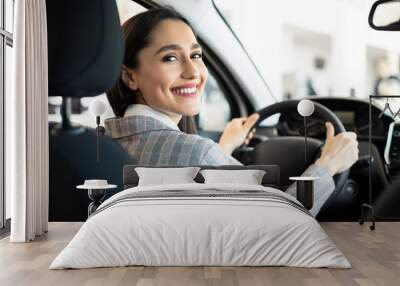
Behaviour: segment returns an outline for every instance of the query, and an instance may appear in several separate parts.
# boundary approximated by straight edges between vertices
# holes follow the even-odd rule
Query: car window
[[[230,119],[232,114],[230,105],[224,92],[220,85],[211,71],[209,74],[205,89],[202,95],[202,103],[201,110],[198,117],[198,129],[202,131],[223,131],[226,124]]]
[[[147,9],[141,5],[131,0],[116,0],[117,5],[119,13],[121,24],[122,24],[127,20],[133,16],[139,13],[146,11]]]
[[[293,0],[277,1],[273,0],[257,1],[257,4],[251,5],[238,0],[227,1],[221,0],[214,0],[215,5],[240,40],[278,100],[302,98],[308,96],[320,96],[353,97],[368,99],[368,95],[377,93],[396,94],[400,88],[400,38],[399,33],[375,31],[370,28],[367,21],[369,11],[374,1],[370,0],[353,0],[349,1],[337,0],[322,1],[314,0]]]

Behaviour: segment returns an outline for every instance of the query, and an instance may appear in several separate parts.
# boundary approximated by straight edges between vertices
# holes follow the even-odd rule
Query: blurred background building
[[[367,99],[370,94],[400,95],[400,33],[373,30],[368,24],[368,16],[373,0],[254,0],[247,1],[239,0],[214,0],[215,4],[241,41],[278,101],[288,99],[296,99],[308,96],[329,96],[352,97]],[[222,130],[230,116],[230,108],[215,79],[211,76],[203,96],[203,102],[205,106],[199,116],[199,123],[203,130]],[[117,0],[122,24],[133,15],[146,10],[132,0]],[[73,117],[72,121],[88,126],[94,126],[93,120],[87,116]],[[81,109],[72,113],[85,113],[92,98],[80,99]],[[49,102],[56,106],[61,103],[60,99],[50,97]],[[397,110],[400,106],[400,100],[392,100],[393,109]],[[58,120],[59,116],[56,107],[55,114],[50,114],[51,120]],[[104,118],[113,117],[112,110],[108,108],[108,113]],[[377,103],[383,106],[385,101],[380,99]],[[101,96],[106,100],[105,95]]]
[[[395,32],[372,31],[368,24],[368,14],[374,0],[283,0],[277,1],[269,0],[265,1],[215,0],[217,5],[244,44],[276,96],[283,99],[287,97],[297,98],[309,95],[334,96],[353,96],[364,98],[376,91],[376,84],[381,78],[399,77],[400,57],[400,34]],[[381,92],[400,94],[400,81],[391,80],[382,83]]]

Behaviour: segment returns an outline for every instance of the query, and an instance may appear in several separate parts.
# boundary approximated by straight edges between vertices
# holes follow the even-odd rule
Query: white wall
[[[363,18],[363,14],[359,13],[358,9],[344,5],[344,3],[339,3],[336,9],[336,29],[333,34],[332,64],[333,74],[333,91],[334,95],[349,95],[351,87],[356,89],[356,95],[363,97],[367,96],[365,87],[366,79],[366,46],[365,37],[366,33],[365,24],[366,19]]]
[[[275,5],[269,6],[267,1],[246,1],[234,0],[228,1],[220,0],[216,2],[218,6],[222,8],[223,13],[232,26],[254,61],[278,100],[279,100],[282,94],[282,78],[283,68],[281,62],[280,51],[282,38],[281,5]],[[250,5],[256,2],[256,6]],[[264,35],[269,35],[267,39]]]
[[[329,91],[336,96],[349,96],[350,89],[354,88],[358,97],[366,97],[371,93],[376,74],[372,63],[376,59],[368,57],[372,54],[367,52],[367,47],[382,50],[382,56],[388,58],[392,73],[399,74],[400,32],[385,32],[372,30],[368,24],[368,16],[373,0],[265,0],[241,1],[237,0],[225,1],[219,0],[218,5],[222,5],[230,23],[245,45],[266,80],[278,98],[284,93],[296,86],[298,96],[304,96],[304,79],[310,74],[315,80],[316,85],[320,86],[323,91],[322,95],[326,95]],[[328,67],[323,71],[313,70],[313,61],[317,55],[326,57]]]

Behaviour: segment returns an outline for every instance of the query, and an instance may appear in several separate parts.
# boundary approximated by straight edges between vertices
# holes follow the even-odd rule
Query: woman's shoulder
[[[203,137],[199,135],[195,134],[189,134],[182,132],[176,132],[176,136],[177,136],[181,137],[181,141],[182,140],[186,143],[196,144],[203,145],[209,145],[210,147],[214,144],[216,144],[214,141],[209,138]],[[174,132],[172,129],[171,132]]]

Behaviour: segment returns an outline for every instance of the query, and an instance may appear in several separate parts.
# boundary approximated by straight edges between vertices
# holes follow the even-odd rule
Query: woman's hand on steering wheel
[[[359,153],[357,137],[356,133],[352,132],[343,132],[334,136],[335,132],[334,127],[331,122],[326,122],[327,133],[325,142],[320,158],[316,160],[315,164],[322,166],[331,176],[349,169],[358,159]]]
[[[259,118],[259,113],[254,113],[248,117],[235,118],[228,122],[220,139],[219,143],[220,147],[228,154],[231,154],[234,150],[243,144],[248,144],[255,133],[255,128],[252,128]]]

